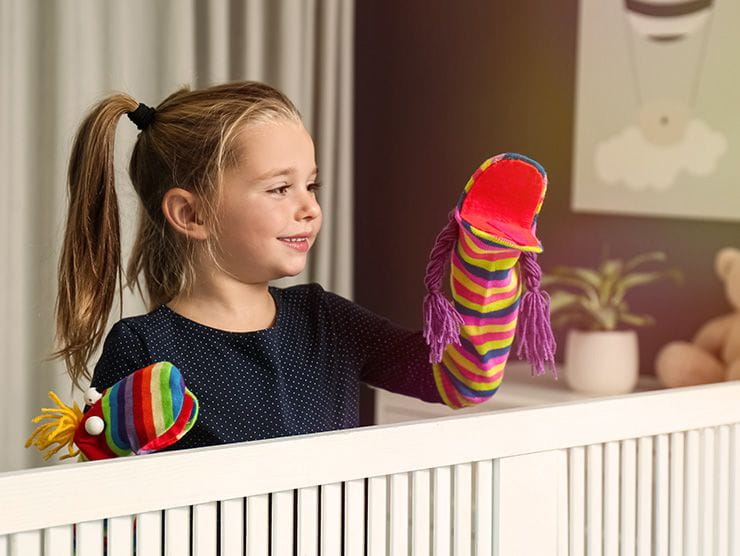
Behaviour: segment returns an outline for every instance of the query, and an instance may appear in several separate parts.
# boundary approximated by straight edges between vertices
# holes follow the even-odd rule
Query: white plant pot
[[[580,392],[599,394],[621,394],[631,392],[636,385],[639,375],[639,359],[637,334],[634,330],[622,331],[586,331],[570,330],[567,337],[565,359],[565,381],[571,389]]]

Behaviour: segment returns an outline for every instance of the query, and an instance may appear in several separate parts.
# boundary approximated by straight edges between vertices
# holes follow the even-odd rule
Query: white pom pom
[[[105,425],[103,419],[97,416],[93,416],[86,420],[85,425],[85,429],[87,433],[93,436],[97,436],[103,432]]]
[[[95,388],[91,387],[85,392],[84,398],[87,405],[92,405],[98,401],[102,396]]]

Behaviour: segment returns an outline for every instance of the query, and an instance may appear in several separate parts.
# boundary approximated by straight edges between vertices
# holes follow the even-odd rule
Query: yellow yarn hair
[[[77,427],[83,418],[83,414],[76,402],[71,408],[65,405],[54,392],[50,391],[48,394],[51,400],[56,404],[58,408],[41,408],[43,413],[35,417],[32,421],[38,423],[45,419],[50,420],[39,425],[26,441],[25,445],[26,449],[33,445],[43,454],[43,459],[47,460],[61,449],[67,446],[67,454],[60,456],[61,460],[79,455],[79,450],[74,447],[74,435]]]

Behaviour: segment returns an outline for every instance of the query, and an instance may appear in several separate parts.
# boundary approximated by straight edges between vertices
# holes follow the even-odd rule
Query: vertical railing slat
[[[493,464],[491,459],[475,462],[474,466],[475,488],[475,520],[473,525],[474,529],[474,556],[492,556],[492,523],[493,519],[492,490],[492,476]]]
[[[620,556],[634,556],[636,539],[636,495],[637,489],[636,476],[637,454],[637,444],[635,439],[628,439],[621,442],[621,460],[620,465],[621,471],[620,494]]]
[[[653,437],[641,437],[638,442],[637,497],[637,530],[636,534],[637,546],[637,556],[652,556],[652,515],[654,497],[653,492]]]
[[[568,555],[573,556],[584,556],[585,550],[584,542],[585,538],[585,449],[581,447],[575,447],[568,450],[568,484],[569,526],[569,548]]]
[[[397,473],[390,476],[390,528],[389,532],[390,542],[390,556],[406,556],[408,551],[409,541],[409,513],[408,500],[409,496],[408,473]]]
[[[604,538],[603,547],[605,556],[618,556],[619,548],[619,494],[620,472],[620,454],[618,442],[612,441],[604,444],[604,499],[603,534]]]
[[[133,554],[134,538],[134,516],[118,516],[107,520],[107,551],[108,556],[130,556]],[[187,554],[180,551],[178,554]]]
[[[272,556],[290,556],[293,552],[294,525],[293,520],[294,501],[293,490],[277,492],[272,494],[272,505],[271,512],[272,516],[271,529],[271,552]]]
[[[668,544],[671,552],[671,556],[681,556],[683,553],[684,539],[683,535],[684,529],[684,484],[685,472],[684,465],[685,443],[685,434],[682,432],[670,433],[670,520],[669,527],[670,531]],[[665,545],[665,541],[660,544]],[[667,549],[662,552],[667,553]]]
[[[557,541],[557,547],[555,553],[559,556],[569,556],[569,458],[568,449],[562,449],[557,451],[557,460],[558,470],[556,475],[557,519],[556,529]]]
[[[300,556],[318,556],[318,541],[319,535],[318,526],[319,508],[318,487],[315,486],[298,489],[298,496],[297,551]]]
[[[322,485],[320,489],[321,503],[321,524],[320,553],[324,556],[340,556],[342,548],[341,528],[342,524],[342,483],[332,483],[330,484]]]
[[[714,483],[717,478],[715,466],[715,432],[713,428],[705,428],[701,430],[700,471],[700,502],[699,513],[700,517],[699,528],[699,538],[700,554],[707,554],[716,555],[714,541],[715,515],[715,508]]]
[[[557,555],[562,545],[561,539],[568,532],[559,528],[561,524],[557,514],[561,507],[559,498],[564,493],[559,484],[567,482],[567,454],[563,449],[501,458],[494,460],[493,494],[494,498],[493,554],[538,554]]]
[[[699,506],[701,501],[699,492],[700,484],[700,457],[701,439],[699,430],[691,430],[686,432],[685,449],[685,484],[684,513],[684,554],[687,556],[699,554]]]
[[[33,530],[16,533],[9,536],[9,556],[42,556],[42,536],[40,530]],[[90,556],[91,552],[87,552],[83,556]],[[99,554],[102,556],[102,543],[101,549]],[[79,552],[77,553],[82,555],[83,554]]]
[[[161,556],[162,550],[162,511],[153,511],[136,515],[136,556]]]
[[[243,556],[244,552],[244,514],[245,498],[235,498],[220,502],[220,522],[219,526],[220,544],[220,552],[219,556]],[[292,516],[291,518],[291,529],[292,527]]]
[[[729,496],[730,506],[728,511],[729,517],[729,553],[733,555],[740,554],[740,424],[734,424],[730,430],[730,456],[729,467],[730,471],[729,480],[730,484],[729,489]]]
[[[654,497],[654,522],[653,533],[654,551],[657,556],[667,556],[669,535],[670,511],[670,499],[671,477],[670,463],[671,457],[669,436],[662,434],[655,437]]]
[[[411,487],[412,495],[412,510],[411,555],[416,556],[424,555],[427,556],[430,552],[430,536],[431,526],[430,503],[431,487],[430,489],[431,472],[427,469],[412,472],[412,483]]]
[[[387,515],[387,483],[388,479],[386,476],[368,477],[368,543],[367,550],[368,556],[379,556],[387,554],[387,523],[386,519]]]
[[[184,555],[189,556],[190,552],[191,522],[190,524],[191,512],[191,507],[188,506],[166,509],[164,513],[165,531],[165,556],[179,556]]]
[[[345,483],[344,507],[344,556],[364,556],[365,524],[365,492],[364,479],[358,480],[350,480]]]
[[[217,522],[218,516],[218,502],[213,501],[192,506],[192,512],[193,532],[192,536],[193,556],[217,556],[218,528]]]
[[[469,463],[459,464],[454,466],[454,481],[453,485],[454,499],[453,528],[453,554],[456,556],[467,556],[471,554],[472,548],[471,542],[472,520],[472,510],[471,506],[472,498],[472,465]]]
[[[433,530],[432,547],[434,556],[449,556],[451,549],[451,529],[452,525],[451,516],[451,468],[446,466],[436,468],[432,470],[433,485]]]
[[[246,556],[268,556],[269,548],[269,494],[251,496],[247,498],[247,509]]]
[[[714,530],[716,551],[716,556],[729,556],[728,547],[729,533],[728,529],[729,507],[729,445],[730,435],[728,426],[724,425],[717,428],[716,473],[717,478],[713,486],[716,504],[716,526]]]
[[[103,520],[96,520],[92,521],[84,522],[76,524],[76,556],[102,556],[104,550],[103,545],[104,541],[103,530]]]
[[[602,525],[603,513],[603,449],[601,444],[587,445],[586,452],[586,543],[588,556],[602,556],[603,529]]]
[[[63,526],[52,527],[44,530],[44,556],[73,556],[73,529],[72,525],[61,525]],[[4,556],[2,550],[0,550],[0,556]],[[109,550],[108,554],[113,556]]]

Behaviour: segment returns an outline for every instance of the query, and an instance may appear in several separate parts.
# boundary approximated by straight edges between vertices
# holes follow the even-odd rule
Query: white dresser
[[[550,374],[532,378],[529,364],[511,360],[507,365],[503,382],[498,392],[488,402],[459,410],[454,410],[442,404],[429,403],[413,398],[393,393],[380,389],[375,389],[375,423],[379,425],[466,414],[492,411],[529,406],[546,405],[606,397],[598,394],[585,394],[572,391],[566,386],[562,367],[558,368],[559,379],[555,380]],[[641,375],[634,392],[653,390],[663,388],[653,375]]]

